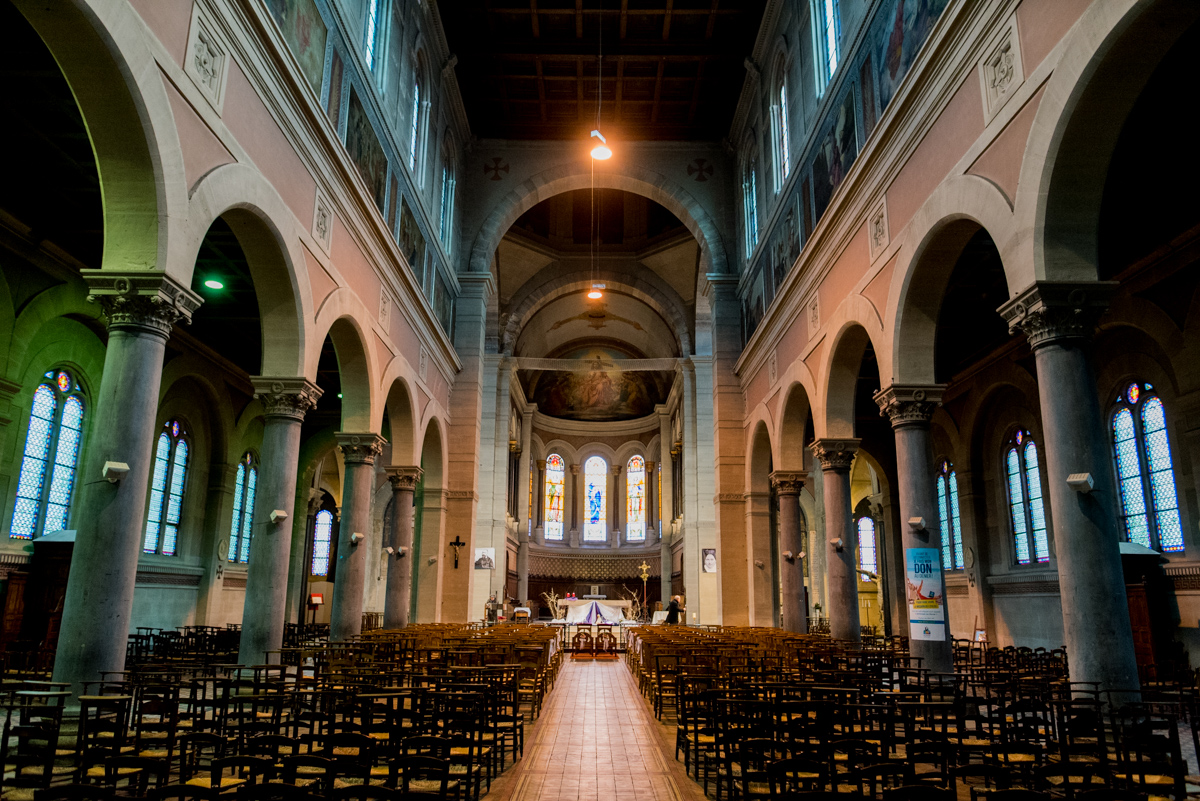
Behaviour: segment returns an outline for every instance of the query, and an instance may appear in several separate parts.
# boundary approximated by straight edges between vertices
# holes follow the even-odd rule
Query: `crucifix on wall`
[[[459,565],[459,549],[467,544],[461,541],[461,537],[457,535],[456,536],[455,540],[447,544],[454,549],[454,568],[457,569]]]

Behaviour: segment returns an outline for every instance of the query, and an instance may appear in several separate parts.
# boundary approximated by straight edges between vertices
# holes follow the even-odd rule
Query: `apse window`
[[[867,516],[859,517],[857,525],[858,538],[859,570],[865,573],[878,575],[878,567],[876,537],[876,524],[873,518]],[[870,576],[862,575],[863,580],[870,581]]]
[[[253,514],[257,485],[257,464],[252,454],[247,452],[238,463],[235,483],[234,502],[227,559],[231,562],[249,563],[253,519]]]
[[[583,536],[584,542],[603,542],[607,540],[606,523],[606,497],[608,468],[604,459],[594,455],[585,462],[585,488],[586,512]]]
[[[565,478],[565,462],[559,454],[551,454],[546,461],[545,487],[544,528],[544,538],[548,540],[561,541],[564,537],[564,500]]]
[[[627,464],[626,476],[627,486],[627,540],[631,542],[640,542],[646,539],[646,468],[644,458],[634,455]]]
[[[49,370],[34,391],[9,537],[27,539],[64,529],[67,525],[78,461],[85,410],[83,394],[74,376],[66,370]]]
[[[942,544],[942,560],[944,570],[964,569],[964,560],[958,497],[957,476],[952,464],[944,459],[938,467],[936,482],[937,488],[937,498]]]
[[[328,576],[331,551],[333,522],[333,514],[328,510],[321,510],[316,515],[314,521],[313,553],[311,563],[311,576],[324,577]]]
[[[1049,562],[1048,533],[1048,523],[1045,512],[1039,468],[1038,447],[1028,431],[1019,428],[1010,438],[1005,451],[1005,471],[1010,510],[1010,519],[1017,563],[1024,565]]]
[[[157,438],[148,512],[143,548],[143,553],[176,556],[190,451],[187,432],[180,420],[168,420]]]
[[[1165,406],[1150,383],[1134,382],[1126,386],[1115,404],[1112,419],[1112,435],[1124,535],[1127,541],[1168,552],[1180,552],[1184,550],[1181,519],[1165,419]]]

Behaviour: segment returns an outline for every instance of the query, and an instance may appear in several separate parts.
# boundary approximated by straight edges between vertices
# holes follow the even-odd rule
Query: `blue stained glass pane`
[[[16,538],[31,539],[37,529],[38,514],[46,472],[53,417],[57,406],[56,396],[50,386],[44,384],[35,389],[21,470],[17,488],[17,502],[14,507],[14,513],[9,535]]]
[[[170,556],[175,555],[177,542],[178,532],[177,526],[173,525],[165,525],[163,532],[163,537],[162,554]]]
[[[1169,443],[1166,430],[1164,405],[1159,397],[1151,396],[1144,401],[1141,412],[1145,451],[1150,473],[1149,478],[1159,544],[1164,551],[1182,551],[1184,547]]]
[[[186,478],[188,455],[188,445],[186,441],[179,440],[176,446],[171,477],[170,496],[167,517],[167,522],[173,525],[178,525],[181,519],[181,510],[183,495],[183,490]]]
[[[861,517],[858,523],[859,568],[877,574],[877,565],[875,531],[875,523],[873,519],[868,517]]]
[[[49,491],[44,532],[65,529],[75,476],[79,448],[82,432],[83,405],[79,398],[73,396],[67,398],[64,403],[55,456],[55,461]]]
[[[1159,540],[1163,551],[1183,551],[1184,547],[1180,517],[1178,509],[1163,512],[1157,516]]]
[[[941,527],[943,568],[947,570],[951,569],[951,533],[949,525],[948,502],[946,487],[946,479],[945,475],[938,475],[937,480],[937,502]]]
[[[331,543],[332,526],[333,518],[332,513],[327,510],[322,510],[317,513],[315,521],[313,558],[312,563],[312,575],[319,576],[326,576],[328,572]]]
[[[950,504],[954,535],[954,561],[956,569],[964,569],[965,565],[963,551],[963,547],[956,473],[950,472],[948,478],[948,483],[950,487]]]
[[[585,462],[585,485],[586,513],[584,529],[584,541],[606,541],[606,498],[607,464],[601,457],[592,457]]]
[[[1020,479],[1020,460],[1015,448],[1010,448],[1006,457],[1007,478],[1010,503],[1010,518],[1013,530],[1017,560],[1019,564],[1029,564],[1030,560],[1029,547],[1026,530],[1024,497]]]
[[[245,501],[243,509],[243,518],[241,533],[241,540],[238,557],[239,562],[248,562],[250,553],[254,504],[256,491],[257,471],[254,467],[249,467],[246,484]]]
[[[1048,543],[1048,535],[1041,489],[1037,446],[1034,441],[1029,440],[1026,445],[1024,451],[1026,478],[1026,484],[1028,489],[1030,514],[1033,533],[1035,556],[1038,562],[1045,562],[1049,560]]]
[[[147,524],[143,548],[144,553],[152,554],[157,552],[158,543],[160,535],[161,526],[159,522],[150,520]]]
[[[1146,514],[1144,492],[1140,463],[1137,451],[1133,417],[1128,409],[1122,408],[1113,417],[1114,449],[1123,521],[1127,540],[1150,547],[1150,538],[1148,518]]]
[[[239,550],[239,535],[241,524],[241,513],[244,497],[245,472],[246,468],[244,464],[239,463],[237,470],[234,497],[234,504],[227,559],[229,561],[236,561]]]
[[[152,479],[146,531],[143,547],[144,553],[156,553],[158,548],[162,511],[163,493],[166,485],[170,450],[170,438],[164,433],[157,439],[154,469]]]

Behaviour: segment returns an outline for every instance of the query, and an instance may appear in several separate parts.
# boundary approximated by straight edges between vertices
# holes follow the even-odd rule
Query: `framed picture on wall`
[[[702,573],[717,573],[717,561],[715,549],[707,548],[702,550]]]
[[[495,548],[475,548],[475,559],[474,566],[476,570],[491,570],[495,568]]]

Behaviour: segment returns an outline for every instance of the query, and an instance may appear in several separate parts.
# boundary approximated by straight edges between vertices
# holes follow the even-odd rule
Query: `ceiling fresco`
[[[550,416],[572,420],[602,422],[634,419],[651,414],[656,404],[665,403],[674,375],[665,371],[643,371],[629,372],[619,369],[618,361],[640,357],[618,346],[595,344],[572,349],[555,355],[556,358],[578,359],[581,367],[575,371],[520,370],[519,377],[527,399],[537,404],[539,411]]]

